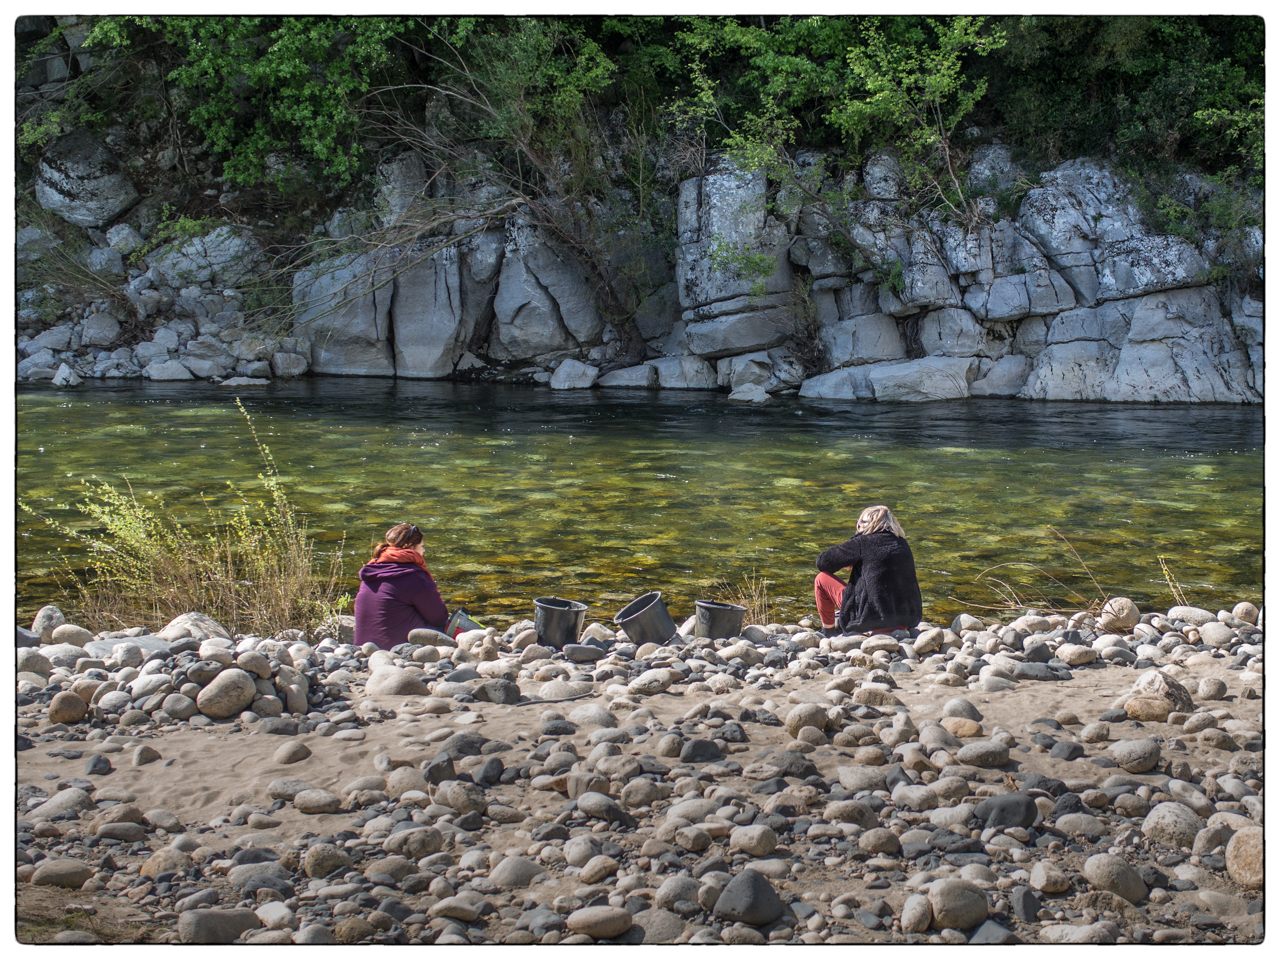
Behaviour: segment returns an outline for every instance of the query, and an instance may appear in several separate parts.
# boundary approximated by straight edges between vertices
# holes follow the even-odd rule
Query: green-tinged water
[[[848,536],[862,507],[885,502],[898,515],[914,551],[928,620],[949,621],[963,604],[996,602],[990,590],[975,582],[983,570],[1007,561],[1030,561],[1091,597],[1095,588],[1050,527],[1064,534],[1105,590],[1164,608],[1174,603],[1156,558],[1163,554],[1190,602],[1215,610],[1241,599],[1262,600],[1263,416],[1259,408],[1216,406],[1143,406],[984,400],[906,405],[855,404],[782,398],[760,408],[729,404],[722,393],[619,391],[553,392],[543,389],[328,378],[240,392],[311,530],[325,544],[344,537],[351,585],[371,543],[396,521],[415,521],[426,533],[427,559],[447,602],[499,621],[533,614],[532,598],[552,594],[589,603],[589,619],[611,619],[630,599],[653,588],[662,590],[677,621],[693,612],[693,600],[713,596],[713,581],[764,576],[780,615],[795,618],[813,610],[813,557]],[[69,391],[19,388],[17,395],[16,484],[19,498],[62,519],[83,523],[81,515],[52,506],[81,498],[80,478],[94,476],[161,499],[183,517],[199,522],[201,495],[228,505],[227,480],[251,490],[262,466],[229,392],[207,385],[134,384]],[[74,548],[38,521],[17,512],[17,621],[28,625],[38,606],[59,599],[51,574],[59,546],[76,560]],[[1044,585],[1065,605],[1070,596],[1042,575],[1007,569],[996,576]]]

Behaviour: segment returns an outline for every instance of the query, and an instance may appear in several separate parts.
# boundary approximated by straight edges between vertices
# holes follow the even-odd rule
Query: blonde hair
[[[905,539],[905,534],[901,526],[887,506],[877,505],[866,508],[859,517],[856,526],[856,534],[863,535],[886,530],[901,538]]]

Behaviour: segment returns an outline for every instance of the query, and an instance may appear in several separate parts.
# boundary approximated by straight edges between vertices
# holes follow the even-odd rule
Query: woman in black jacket
[[[820,572],[815,580],[815,598],[825,635],[889,633],[897,629],[912,629],[922,618],[922,602],[912,553],[900,526],[887,506],[879,505],[864,509],[857,522],[855,536],[822,552],[815,563]],[[848,585],[833,574],[846,567],[851,570]]]

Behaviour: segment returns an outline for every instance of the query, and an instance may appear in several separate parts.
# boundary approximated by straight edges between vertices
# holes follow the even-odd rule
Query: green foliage
[[[140,263],[153,252],[161,247],[174,242],[183,243],[193,238],[205,235],[220,225],[221,221],[209,218],[193,218],[181,213],[175,217],[171,204],[163,203],[159,212],[159,221],[152,229],[146,241],[131,253],[128,258],[130,263]]]
[[[792,356],[802,364],[806,378],[825,372],[829,369],[829,358],[823,336],[823,326],[820,320],[818,308],[812,297],[813,279],[806,274],[798,273],[793,276],[790,309],[790,318],[787,342]]]
[[[1179,237],[1197,246],[1212,266],[1201,280],[1205,283],[1228,283],[1245,292],[1261,285],[1256,271],[1262,260],[1262,251],[1255,239],[1265,225],[1261,199],[1223,175],[1201,179],[1164,171],[1142,175],[1130,170],[1134,196],[1145,219],[1155,232]]]
[[[70,574],[75,590],[70,601],[87,623],[116,626],[150,622],[161,625],[179,614],[194,610],[204,612],[234,631],[270,635],[284,628],[316,625],[344,605],[340,596],[341,546],[325,558],[317,554],[303,520],[287,496],[269,449],[259,440],[250,417],[237,400],[264,465],[260,493],[249,495],[228,483],[242,507],[216,513],[206,502],[206,533],[196,534],[187,529],[161,502],[152,507],[139,502],[131,487],[125,492],[103,482],[84,482],[86,499],[70,507],[60,504],[59,509],[74,509],[92,522],[92,532],[42,516],[20,500],[20,509],[43,520],[88,550],[91,566],[85,575]]]
[[[988,89],[985,77],[969,77],[963,68],[967,56],[985,56],[1005,45],[1002,31],[984,31],[985,19],[961,16],[942,20],[928,19],[905,40],[895,40],[874,21],[863,28],[863,45],[849,47],[848,66],[866,92],[845,96],[832,112],[833,119],[856,146],[870,135],[896,146],[909,187],[915,192],[958,214],[972,214],[959,178],[954,138],[958,125],[967,118]]]
[[[1172,161],[1192,161],[1215,173],[1235,165],[1247,176],[1261,177],[1264,27],[1261,17],[1163,16],[1107,17],[1055,16],[1012,16],[999,21],[1009,40],[990,63],[990,92],[980,112],[982,122],[1002,126],[1005,140],[1020,146],[1031,164],[1043,170],[1073,156],[1111,154],[1123,165],[1147,168]]]
[[[253,183],[264,175],[269,154],[300,148],[323,172],[341,184],[350,183],[364,168],[365,152],[357,136],[361,124],[360,100],[397,65],[390,41],[410,27],[410,21],[392,18],[130,16],[105,18],[96,23],[89,40],[125,48],[144,36],[161,39],[172,47],[181,64],[169,73],[169,79],[193,95],[188,120],[202,132],[210,149],[226,155],[223,176],[237,183]]]
[[[776,267],[775,255],[768,253],[754,253],[739,245],[731,244],[721,236],[716,236],[708,253],[709,263],[718,271],[730,272],[739,279],[751,281],[751,296],[763,296],[766,291],[765,282],[774,272]]]
[[[794,130],[802,143],[828,143],[835,132],[828,115],[831,105],[847,89],[848,77],[845,59],[848,49],[857,42],[858,17],[787,17],[765,18],[743,17],[684,17],[677,39],[685,60],[701,65],[707,76],[715,78],[717,111],[733,129],[749,116],[773,109],[789,114],[795,121]]]
[[[984,18],[956,17],[945,21],[927,20],[928,31],[915,31],[907,42],[896,42],[874,22],[863,27],[863,44],[850,47],[847,55],[850,70],[866,90],[866,95],[847,95],[836,105],[832,119],[855,144],[878,126],[883,140],[893,138],[905,155],[926,158],[946,147],[960,122],[970,113],[986,91],[986,78],[970,79],[962,68],[967,53],[985,56],[1005,44],[1003,32],[983,35]]]
[[[61,134],[64,124],[71,121],[66,111],[58,109],[51,109],[19,123],[16,140],[19,152],[30,161],[34,161],[39,155],[48,142]]]
[[[903,293],[905,289],[905,281],[901,261],[894,260],[888,266],[879,280],[881,287],[886,289],[896,295]]]
[[[426,34],[434,64],[434,83],[462,102],[472,101],[474,133],[490,139],[528,142],[573,132],[587,98],[606,88],[617,69],[596,40],[586,35],[583,26],[575,21],[532,17],[501,18],[441,17],[419,26]]]

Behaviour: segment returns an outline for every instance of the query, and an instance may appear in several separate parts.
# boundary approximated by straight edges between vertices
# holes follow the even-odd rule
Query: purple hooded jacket
[[[361,583],[355,599],[355,644],[372,642],[386,651],[406,641],[410,630],[421,628],[443,630],[448,620],[448,611],[430,574],[416,564],[396,562],[367,563],[359,573]]]

